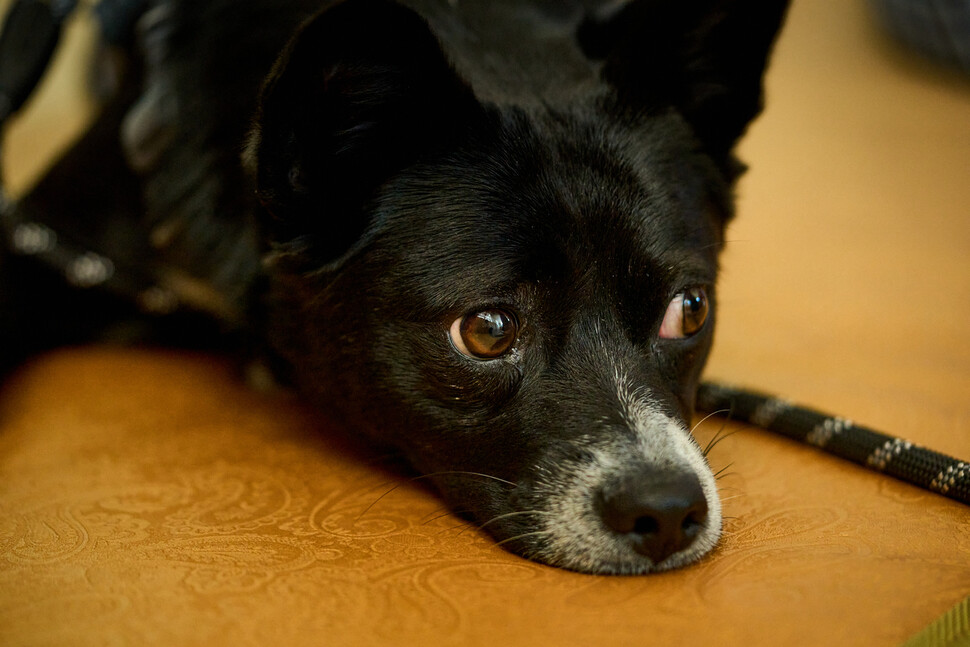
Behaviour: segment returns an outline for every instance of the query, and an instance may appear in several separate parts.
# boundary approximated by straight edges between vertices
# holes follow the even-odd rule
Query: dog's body
[[[317,0],[239,2],[156,2],[141,19],[131,74],[98,125],[21,206],[24,213],[51,213],[67,207],[60,195],[100,172],[88,162],[95,151],[121,191],[105,186],[70,198],[74,214],[144,214],[141,226],[162,283],[180,298],[266,339],[300,390],[354,429],[400,450],[416,468],[431,476],[445,498],[515,552],[551,564],[588,572],[639,573],[676,567],[698,559],[718,542],[721,519],[715,480],[688,428],[697,382],[712,341],[716,271],[736,170],[731,148],[760,107],[762,72],[786,2],[631,2],[424,0],[399,5],[378,0],[349,0],[303,22],[328,3]]]

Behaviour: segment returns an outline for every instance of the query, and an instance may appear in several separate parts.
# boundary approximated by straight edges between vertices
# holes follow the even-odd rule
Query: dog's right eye
[[[700,331],[707,319],[709,311],[709,303],[706,291],[703,287],[693,287],[675,296],[669,304],[659,331],[659,337],[666,339],[683,339],[691,336]]]
[[[450,327],[450,337],[456,349],[466,356],[477,359],[495,359],[510,351],[517,337],[518,325],[514,316],[505,310],[493,309],[469,314],[456,320]]]

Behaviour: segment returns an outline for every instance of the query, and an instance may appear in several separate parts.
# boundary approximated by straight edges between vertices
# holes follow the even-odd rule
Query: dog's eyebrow
[[[677,263],[672,266],[674,271],[674,275],[679,281],[681,287],[693,284],[713,284],[716,279],[716,266],[712,266],[710,262],[703,260],[697,255],[691,254],[681,258]]]
[[[465,257],[455,254],[449,254],[447,248],[433,250],[422,250],[410,255],[395,268],[395,279],[387,284],[399,292],[401,284],[409,286],[405,291],[414,295],[417,299],[407,299],[409,312],[401,314],[415,321],[432,321],[447,315],[462,314],[470,309],[504,305],[514,305],[521,294],[522,277],[516,271],[515,262],[508,259],[496,258],[487,268],[469,267]],[[435,257],[426,263],[421,260],[430,254]]]

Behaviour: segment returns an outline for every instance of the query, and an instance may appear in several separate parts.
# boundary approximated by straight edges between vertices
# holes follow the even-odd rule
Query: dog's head
[[[568,102],[536,108],[482,101],[450,65],[426,21],[392,2],[357,0],[338,5],[309,22],[289,45],[266,84],[252,151],[260,195],[270,213],[273,333],[302,386],[355,428],[400,449],[418,469],[430,475],[454,508],[470,515],[511,550],[547,563],[588,572],[639,573],[685,565],[709,551],[719,538],[721,519],[715,480],[688,428],[696,385],[712,341],[718,254],[731,210],[732,146],[761,107],[761,73],[785,3],[635,1],[608,15],[587,18],[575,33],[575,44],[601,82]]]

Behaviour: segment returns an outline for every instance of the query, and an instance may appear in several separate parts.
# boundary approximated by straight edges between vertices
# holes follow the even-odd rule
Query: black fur
[[[250,2],[161,2],[132,54],[141,103],[127,103],[125,150],[161,265],[186,273],[223,297],[231,312],[269,342],[306,395],[359,432],[401,450],[416,468],[431,475],[445,497],[515,551],[549,563],[593,572],[644,572],[698,559],[717,539],[716,501],[692,501],[683,523],[701,527],[705,545],[643,546],[649,529],[625,530],[615,516],[633,506],[633,523],[704,481],[676,434],[687,435],[698,379],[712,342],[717,261],[739,166],[730,151],[762,103],[761,78],[786,2],[639,0],[621,3],[490,0],[424,1],[351,0],[328,8],[309,0]],[[449,332],[456,319],[498,307],[512,316],[519,330],[510,352],[495,359],[471,359],[457,350]],[[691,288],[706,289],[711,311],[701,330],[678,340],[659,333],[670,301]],[[57,209],[40,190],[24,207]],[[602,481],[560,498],[591,473]],[[642,502],[652,489],[664,493],[663,503]],[[570,534],[571,514],[582,518],[582,532]],[[64,165],[53,175],[88,172]],[[234,162],[245,146],[245,165]]]

